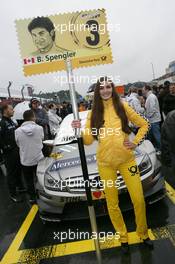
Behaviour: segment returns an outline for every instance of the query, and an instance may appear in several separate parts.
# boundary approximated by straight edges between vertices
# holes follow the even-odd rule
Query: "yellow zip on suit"
[[[118,194],[118,190],[115,184],[117,178],[116,171],[119,170],[127,187],[129,193],[134,207],[136,224],[137,228],[136,232],[141,239],[145,239],[148,238],[148,232],[146,218],[146,211],[145,204],[139,171],[135,161],[135,158],[133,150],[129,150],[123,145],[124,139],[128,139],[129,135],[122,131],[122,125],[119,116],[117,115],[113,106],[112,97],[108,100],[103,100],[104,108],[104,124],[102,132],[98,137],[97,160],[98,168],[101,180],[103,180],[106,199],[109,215],[112,223],[115,229],[120,235],[120,241],[124,243],[128,241],[127,231],[119,205]],[[144,139],[149,127],[149,123],[132,109],[126,102],[123,102],[124,108],[129,121],[136,125],[139,129],[137,134],[132,142],[137,145]],[[86,145],[92,144],[94,140],[93,133],[90,125],[91,111],[89,111],[85,128],[82,134],[84,143]],[[106,186],[109,181],[113,183],[112,186]]]

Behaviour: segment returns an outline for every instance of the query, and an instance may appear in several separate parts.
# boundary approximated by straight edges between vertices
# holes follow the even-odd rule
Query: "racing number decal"
[[[98,31],[99,29],[99,25],[97,21],[95,20],[88,20],[86,23],[86,27],[91,28],[90,32],[93,36],[94,34],[94,38],[88,37],[90,36],[86,37],[86,39],[87,43],[92,46],[95,46],[99,44],[100,40],[100,36]]]

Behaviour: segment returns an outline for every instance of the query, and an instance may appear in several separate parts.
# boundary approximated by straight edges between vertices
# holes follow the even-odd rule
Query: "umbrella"
[[[14,108],[14,114],[13,118],[17,120],[22,120],[23,118],[23,114],[25,111],[30,109],[29,106],[29,102],[27,101],[23,101],[25,102],[18,103]]]
[[[87,93],[89,93],[94,92],[94,91],[96,87],[96,83],[93,83],[88,89]]]

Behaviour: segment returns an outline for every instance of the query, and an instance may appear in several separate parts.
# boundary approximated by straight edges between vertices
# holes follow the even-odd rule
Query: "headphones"
[[[36,98],[32,98],[29,103],[29,107],[32,108],[32,104],[35,100],[39,102]],[[33,102],[32,103],[32,101],[33,101]]]

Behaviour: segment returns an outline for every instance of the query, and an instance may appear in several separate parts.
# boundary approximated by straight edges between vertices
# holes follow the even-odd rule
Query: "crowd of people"
[[[43,158],[43,139],[53,139],[57,130],[58,129],[63,118],[68,114],[66,102],[61,108],[60,106],[62,119],[58,114],[58,109],[54,103],[48,103],[47,107],[41,107],[38,98],[31,98],[29,105],[30,109],[25,111],[23,114],[23,120],[17,120],[18,122],[13,121],[14,108],[9,104],[3,104],[1,108],[1,113],[2,117],[0,123],[0,139],[1,161],[4,160],[7,173],[7,181],[10,197],[14,202],[18,202],[22,201],[20,193],[27,191],[30,203],[35,203],[35,194],[34,183],[36,176],[36,170],[39,160]],[[26,188],[24,183],[26,183],[27,189]]]
[[[10,197],[14,202],[18,202],[22,201],[20,193],[27,191],[30,203],[35,203],[35,195],[34,182],[36,178],[36,171],[39,160],[43,158],[48,152],[42,142],[48,139],[54,139],[62,121],[68,114],[72,113],[72,105],[64,100],[62,104],[57,104],[53,102],[48,102],[47,104],[41,105],[40,101],[36,98],[32,98],[29,103],[29,110],[26,110],[23,114],[23,120],[13,120],[14,110],[12,104],[3,104],[1,108],[0,135],[0,162],[4,160],[7,173],[7,181]],[[88,105],[85,101],[81,101],[78,106],[79,111],[87,111]]]
[[[166,82],[160,87],[153,87],[146,85],[141,89],[132,86],[123,101],[114,89],[114,84],[104,77],[96,83],[92,108],[87,117],[86,127],[90,130],[95,127],[98,132],[101,127],[117,129],[121,129],[123,137],[114,137],[112,142],[111,137],[99,138],[99,133],[95,136],[84,132],[83,136],[84,144],[90,145],[94,140],[98,140],[99,146],[97,153],[97,163],[100,176],[104,181],[110,179],[114,180],[116,176],[116,169],[120,170],[129,191],[134,207],[136,217],[137,231],[140,237],[144,240],[145,244],[150,244],[147,229],[145,205],[144,200],[139,173],[137,171],[137,177],[130,177],[130,168],[137,168],[134,156],[133,151],[137,146],[146,136],[153,144],[163,163],[171,167],[175,160],[175,138],[173,132],[175,128],[175,84]],[[21,198],[20,193],[27,191],[29,198],[29,202],[33,204],[36,200],[35,188],[36,172],[38,162],[44,157],[43,144],[43,140],[48,139],[53,139],[62,121],[68,114],[72,113],[72,105],[64,101],[62,105],[50,102],[42,106],[37,98],[31,98],[29,105],[30,109],[23,112],[23,121],[18,124],[12,120],[14,112],[12,105],[8,104],[4,104],[1,110],[2,114],[2,118],[0,122],[0,148],[3,154],[4,159],[7,172],[7,181],[10,197],[15,202],[21,202]],[[118,204],[118,199],[113,199],[118,196],[116,188],[105,189],[105,192],[108,209],[111,220],[114,226],[120,233],[124,251],[128,251],[128,240],[126,227],[121,214]],[[92,106],[86,102],[80,102],[79,107],[79,111],[89,110]],[[73,128],[80,128],[81,124],[80,120],[74,120],[72,123]],[[130,141],[128,136],[133,131],[135,135],[134,141]]]
[[[175,133],[173,132],[175,129],[175,83],[171,83],[165,80],[164,85],[156,86],[151,87],[147,85],[141,89],[134,87],[130,88],[129,92],[125,97],[128,102],[133,109],[137,112],[144,116],[149,120],[150,124],[150,129],[147,137],[153,144],[156,149],[162,164],[162,169],[163,175],[167,175],[167,170],[170,175],[175,175],[175,144],[174,146],[175,138]],[[133,131],[137,133],[137,128],[133,126]],[[173,183],[173,178],[169,176],[169,181]]]
[[[165,155],[165,150],[170,145],[174,143],[172,139],[170,144],[165,141],[170,139],[170,137],[167,138],[167,133],[165,133],[165,129],[169,129],[168,124],[170,123],[166,120],[169,120],[168,115],[169,113],[173,114],[172,110],[175,110],[175,84],[167,81],[163,85],[159,86],[153,86],[145,85],[141,90],[135,87],[131,87],[128,94],[127,93],[126,99],[130,106],[137,112],[144,116],[149,120],[150,124],[150,129],[148,134],[148,138],[153,144],[156,149],[158,154],[161,154],[162,158],[162,162],[166,162],[168,160],[167,156],[168,150],[167,150]],[[137,131],[136,127],[132,128]]]

